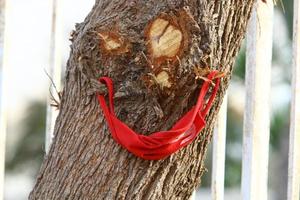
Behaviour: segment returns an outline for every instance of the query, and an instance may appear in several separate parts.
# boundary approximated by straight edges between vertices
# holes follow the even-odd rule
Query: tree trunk
[[[244,1],[240,0],[214,1],[202,0],[96,0],[94,7],[83,23],[76,25],[76,29],[71,36],[72,43],[70,56],[67,66],[64,89],[60,107],[60,113],[57,119],[55,129],[55,137],[49,153],[43,163],[34,188],[28,199],[54,200],[69,199],[132,199],[136,200],[159,199],[189,199],[193,191],[200,183],[200,178],[204,171],[203,165],[207,146],[210,141],[215,119],[230,80],[233,63],[245,34],[247,22],[255,0]],[[96,81],[101,75],[113,78],[115,90],[115,108],[118,118],[137,132],[148,134],[155,131],[168,129],[195,104],[202,81],[196,78],[206,75],[207,68],[229,73],[223,78],[216,100],[206,119],[207,125],[193,143],[165,159],[157,161],[147,161],[136,157],[121,147],[113,140],[94,93],[104,88]]]

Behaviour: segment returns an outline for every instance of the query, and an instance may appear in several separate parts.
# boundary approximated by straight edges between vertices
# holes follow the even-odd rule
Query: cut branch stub
[[[183,35],[181,31],[176,27],[175,26],[170,24],[170,22],[164,19],[158,18],[153,22],[149,31],[149,42],[152,53],[153,58],[157,58],[164,57],[171,58],[177,55],[180,49],[181,44],[183,39]]]
[[[178,56],[182,54],[184,48],[183,47],[187,39],[181,25],[179,23],[179,17],[171,16],[164,14],[162,14],[152,21],[149,24],[146,28],[145,33],[146,40],[147,44],[148,53],[155,67],[159,67],[160,63],[164,63],[167,61],[176,61]]]
[[[122,36],[121,37],[118,33],[112,32],[108,32],[102,31],[104,32],[99,32],[98,34],[101,40],[100,46],[104,53],[115,55],[118,55],[126,53],[130,51],[130,44],[129,42],[124,40]]]
[[[170,90],[175,84],[176,65],[180,64],[180,60],[182,57],[189,44],[189,40],[190,32],[189,22],[192,21],[189,17],[188,10],[183,9],[172,12],[168,14],[164,13],[161,14],[149,22],[145,30],[145,35],[150,67],[151,67],[152,79],[154,76],[155,83],[159,85],[161,89],[166,89]]]
[[[168,72],[164,71],[161,71],[160,74],[159,72],[155,78],[156,81],[162,88],[167,87],[165,88],[170,88],[172,86],[172,82],[170,80],[170,74],[169,76]]]

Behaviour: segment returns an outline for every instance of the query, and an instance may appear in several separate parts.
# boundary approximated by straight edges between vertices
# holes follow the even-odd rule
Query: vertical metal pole
[[[195,189],[190,199],[191,200],[196,200],[196,191]]]
[[[288,195],[287,200],[299,200],[300,186],[300,23],[300,4],[299,0],[294,0],[294,20],[293,33],[294,31],[293,38],[293,54],[292,89],[291,113],[290,130],[289,156],[289,162],[288,183]]]
[[[226,141],[226,133],[227,111],[227,95],[225,95],[224,98],[217,120],[217,122],[215,130],[213,137],[213,157],[212,162],[213,160],[212,169],[212,181],[211,190],[212,200],[223,200],[224,198],[224,185],[225,163],[225,159],[226,151],[225,153]]]
[[[266,200],[268,195],[268,173],[269,145],[270,123],[270,97],[271,75],[272,53],[273,18],[273,2],[270,0],[267,4],[257,1],[256,7],[252,15],[248,29],[247,38],[246,84],[246,106],[244,116],[243,158],[242,169],[242,200]]]
[[[4,0],[0,0],[0,200],[4,199],[4,186],[5,164],[5,152],[6,142],[7,120],[7,85],[8,75],[7,56],[6,51],[7,53],[8,43],[8,35],[7,31],[8,29],[7,24],[8,26],[7,19],[8,3]]]
[[[50,52],[49,68],[48,70],[49,74],[53,81],[56,86],[57,90],[60,90],[61,86],[61,79],[62,57],[61,47],[62,43],[62,11],[61,9],[62,1],[55,0],[51,0],[52,6],[52,22]],[[45,147],[46,153],[48,153],[50,146],[52,142],[53,135],[55,122],[58,112],[56,108],[49,105],[54,102],[51,101],[51,93],[57,100],[58,98],[57,93],[53,85],[50,88],[50,93],[48,97],[47,106],[47,113],[46,132]]]

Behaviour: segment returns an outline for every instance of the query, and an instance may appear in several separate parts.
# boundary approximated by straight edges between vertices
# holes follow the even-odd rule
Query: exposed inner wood
[[[154,58],[165,57],[174,57],[179,52],[181,44],[182,44],[183,36],[182,32],[168,21],[164,19],[160,18],[157,18],[152,24],[149,31],[150,45],[151,45],[152,55]]]
[[[110,34],[104,33],[99,33],[99,36],[103,39],[104,43],[104,45],[106,49],[107,50],[112,51],[110,50],[115,50],[121,47],[121,42],[117,40],[110,36],[108,35]]]
[[[170,78],[168,73],[166,71],[162,71],[156,76],[155,80],[156,78],[156,82],[160,85],[160,87],[164,88],[165,87],[170,88],[172,86],[170,81],[169,78]]]
[[[118,33],[117,31],[113,32],[99,32],[98,35],[100,37],[101,41],[101,46],[104,51],[104,52],[115,55],[119,55],[125,53],[126,53],[130,50],[129,49],[130,44],[123,39]]]

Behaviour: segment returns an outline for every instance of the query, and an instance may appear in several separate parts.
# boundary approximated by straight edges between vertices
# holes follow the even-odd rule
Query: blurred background
[[[5,200],[20,200],[27,199],[29,193],[32,188],[45,152],[44,144],[45,138],[46,100],[49,89],[49,79],[45,72],[49,68],[52,9],[51,1],[45,0],[10,0],[7,19],[9,25],[7,29],[9,35],[8,58],[7,63],[9,67],[8,76],[9,89],[8,94],[8,129],[6,149]],[[291,77],[292,41],[292,26],[293,0],[284,0],[284,9],[278,4],[275,9],[273,53],[272,80],[272,96],[270,149],[269,166],[269,177],[270,199],[281,200],[286,198],[288,159],[289,125],[289,108],[291,94],[290,81]],[[245,96],[245,44],[243,44],[235,65],[234,75],[229,90],[227,132],[225,180],[225,199],[231,200],[240,199],[241,169],[243,125],[243,120]],[[74,28],[75,22],[82,22],[93,6],[94,0],[61,0],[61,4],[63,12],[63,35],[62,46],[63,72],[69,53],[69,34]],[[210,199],[211,161],[211,149],[207,155],[206,165],[207,171],[202,180],[202,185],[196,195],[201,199]]]

